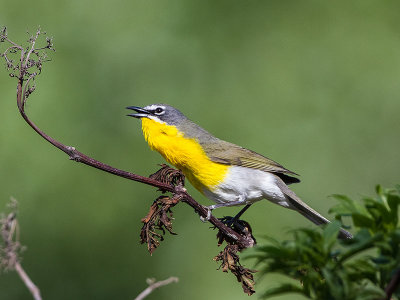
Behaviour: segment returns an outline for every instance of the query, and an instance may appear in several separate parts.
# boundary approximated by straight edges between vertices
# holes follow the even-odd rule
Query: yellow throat
[[[189,138],[185,138],[183,134],[174,126],[158,122],[148,118],[142,118],[142,130],[145,138],[151,149],[157,151],[171,164],[180,169],[196,189],[203,193],[205,188],[211,191],[223,181],[227,173],[229,166],[213,162],[208,157],[200,145],[195,139]]]

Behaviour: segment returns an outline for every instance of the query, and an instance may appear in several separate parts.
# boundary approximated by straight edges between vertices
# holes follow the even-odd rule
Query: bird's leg
[[[224,203],[220,203],[205,207],[207,210],[207,216],[206,218],[200,217],[201,221],[206,222],[210,220],[212,210],[213,210],[220,207],[225,207],[236,206],[245,204],[245,202],[246,198],[243,196],[239,196],[237,201],[233,201]],[[246,204],[246,207],[239,212],[238,217],[239,218],[245,211],[248,208]],[[247,205],[250,206],[250,204]]]
[[[247,204],[246,206],[239,211],[239,213],[238,213],[232,218],[227,222],[230,224],[232,224],[236,222],[243,214],[252,204]]]
[[[243,226],[240,224],[240,220],[239,220],[242,215],[252,204],[247,204],[245,207],[240,210],[240,212],[233,217],[229,216],[226,216],[222,218],[219,218],[223,223],[229,227]]]

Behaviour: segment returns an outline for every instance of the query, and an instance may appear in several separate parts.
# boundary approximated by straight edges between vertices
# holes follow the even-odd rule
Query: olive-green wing
[[[259,170],[274,173],[289,183],[299,182],[299,180],[290,176],[284,175],[280,176],[280,174],[284,174],[299,175],[287,169],[278,163],[268,158],[253,151],[225,141],[219,140],[218,142],[212,143],[208,142],[208,143],[201,144],[207,155],[212,161],[223,164],[230,165],[240,166]]]

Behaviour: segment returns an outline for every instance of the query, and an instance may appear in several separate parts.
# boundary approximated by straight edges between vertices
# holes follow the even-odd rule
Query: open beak
[[[137,113],[128,114],[127,116],[129,116],[137,118],[147,117],[147,116],[152,113],[140,107],[134,106],[129,106],[125,108],[128,109],[136,111]]]

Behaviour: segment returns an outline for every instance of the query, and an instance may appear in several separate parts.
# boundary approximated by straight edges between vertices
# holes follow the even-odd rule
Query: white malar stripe
[[[167,123],[161,120],[156,116],[152,115],[148,115],[145,117],[153,120],[157,122],[162,124],[166,124]]]

